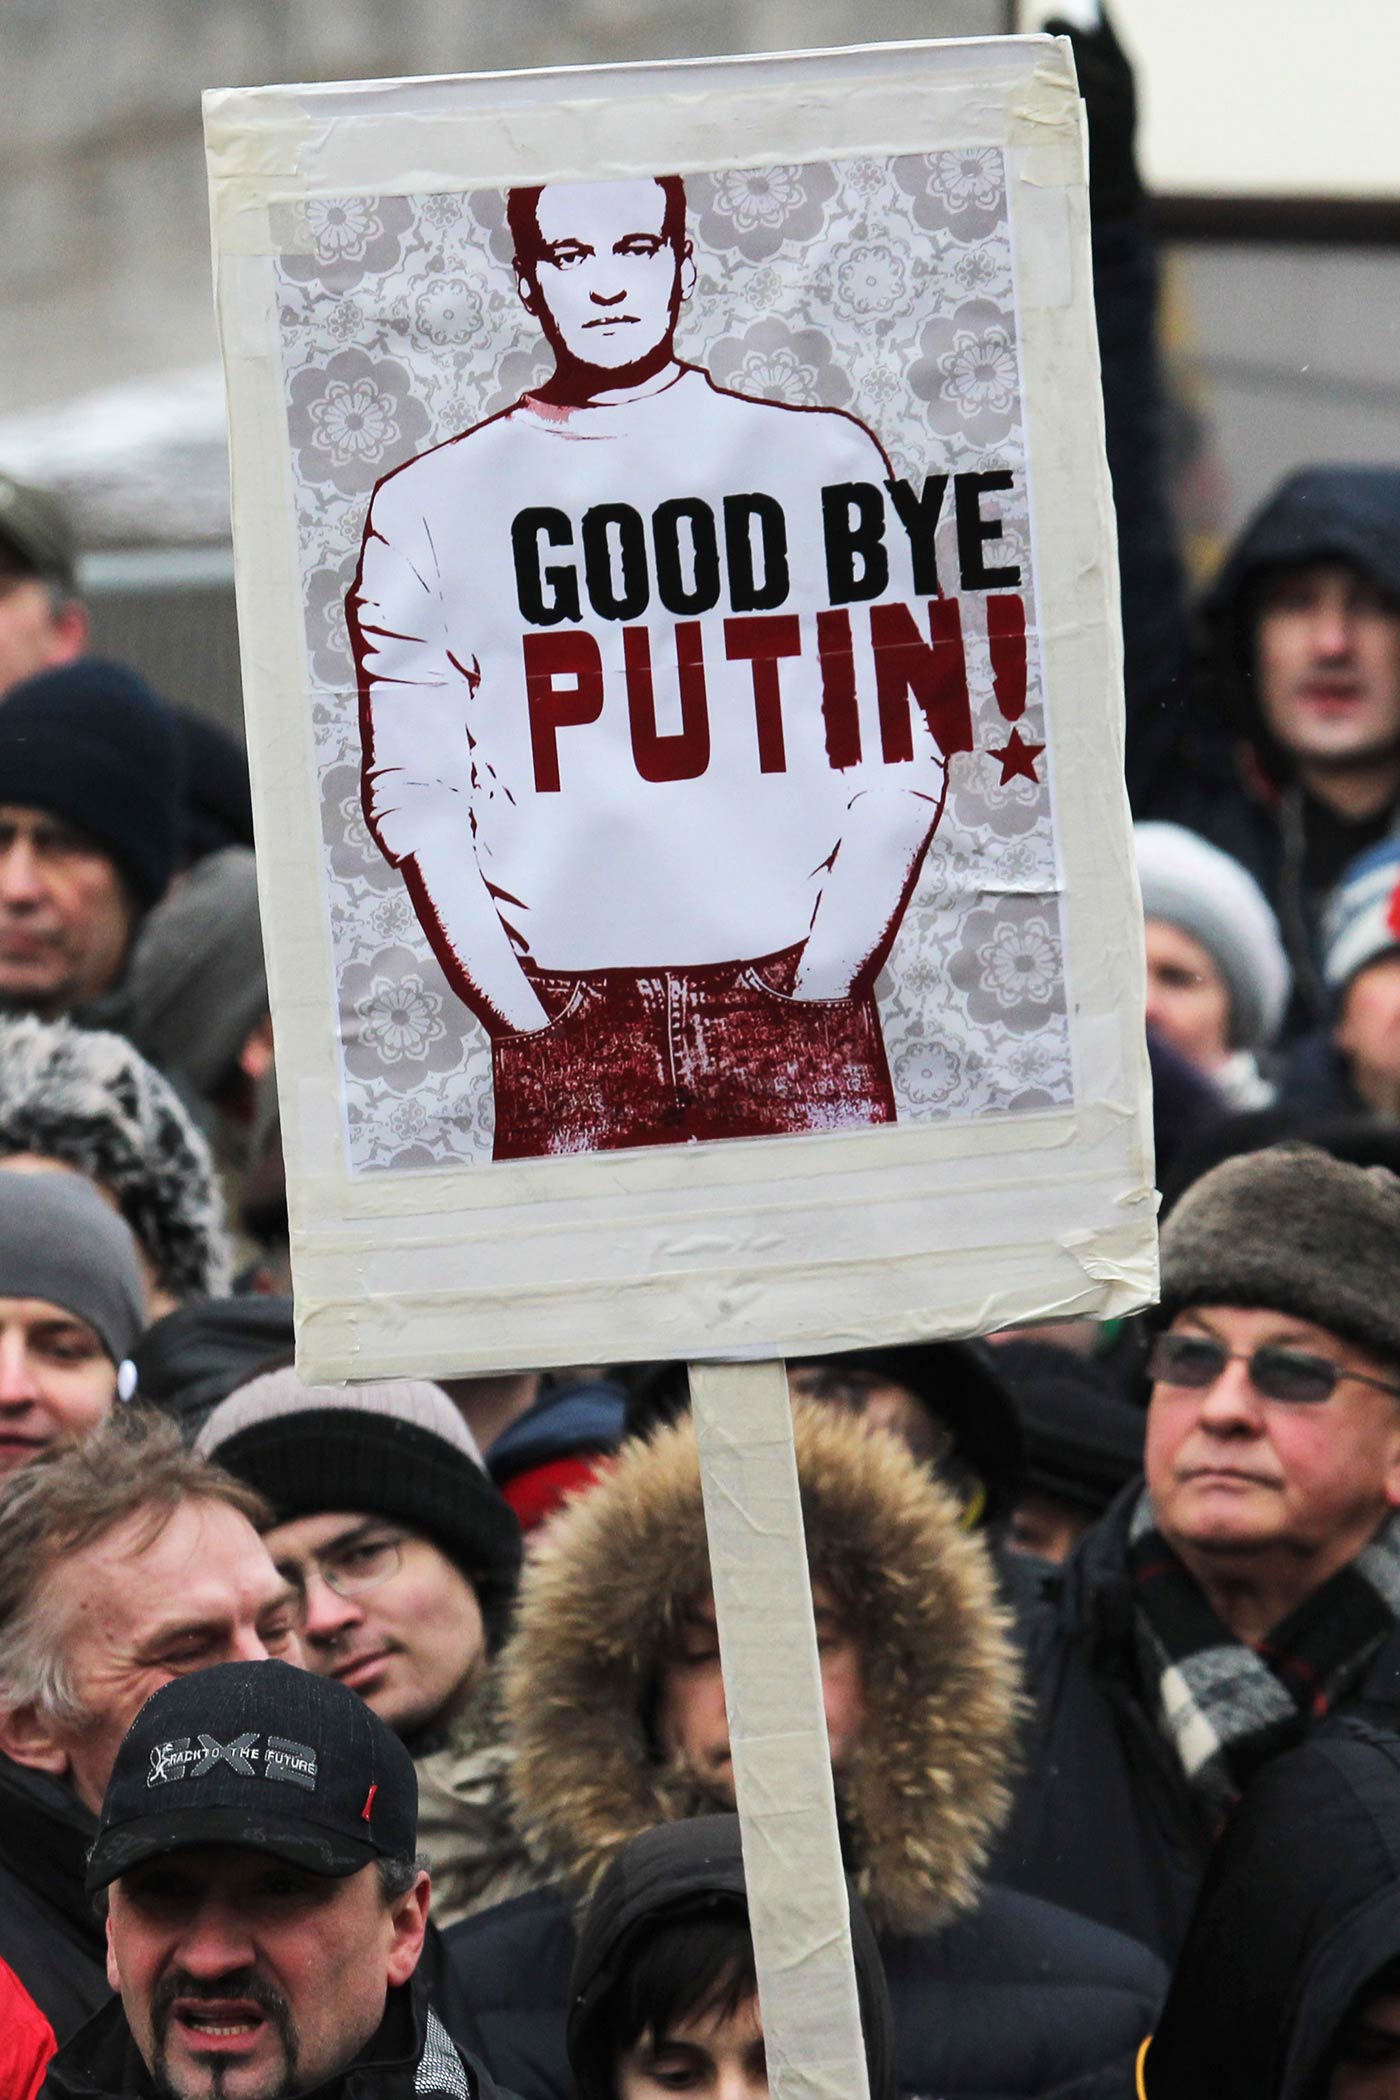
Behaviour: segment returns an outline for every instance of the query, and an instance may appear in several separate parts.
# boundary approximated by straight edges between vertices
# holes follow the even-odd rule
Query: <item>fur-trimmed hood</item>
[[[958,1504],[890,1436],[867,1436],[856,1422],[816,1405],[793,1411],[810,1564],[837,1595],[862,1653],[868,1719],[859,1748],[836,1783],[853,1879],[877,1929],[920,1933],[974,1899],[977,1876],[1006,1813],[1019,1672],[986,1550],[960,1529]],[[688,1420],[624,1449],[606,1476],[553,1521],[523,1579],[515,1633],[503,1659],[506,1708],[516,1752],[512,1783],[519,1826],[542,1864],[588,1894],[621,1845],[642,1830],[725,1805],[704,1797],[691,1773],[659,1763],[647,1727],[661,1668],[683,1616],[710,1588],[697,1443]]]

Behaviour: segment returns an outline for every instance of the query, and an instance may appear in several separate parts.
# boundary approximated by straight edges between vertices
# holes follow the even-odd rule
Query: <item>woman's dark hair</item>
[[[587,2061],[573,2066],[581,2093],[614,2094],[617,2062],[623,2053],[648,2038],[659,2045],[680,2026],[704,2015],[728,2020],[758,1992],[747,1910],[739,1901],[721,1901],[668,1922],[663,1921],[639,1939],[614,1987],[597,2003],[579,2052]]]

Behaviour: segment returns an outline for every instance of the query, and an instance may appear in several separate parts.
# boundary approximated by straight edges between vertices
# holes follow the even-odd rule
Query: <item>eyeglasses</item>
[[[376,1535],[350,1541],[345,1546],[309,1556],[324,1583],[337,1595],[348,1598],[373,1590],[390,1580],[401,1569],[404,1540],[400,1535]]]
[[[1251,1352],[1231,1352],[1218,1340],[1203,1335],[1167,1332],[1156,1337],[1148,1361],[1149,1378],[1190,1390],[1205,1390],[1216,1382],[1230,1362],[1246,1363],[1253,1388],[1262,1398],[1285,1403],[1316,1404],[1330,1399],[1341,1381],[1352,1380],[1400,1397],[1400,1386],[1348,1369],[1328,1358],[1282,1345],[1265,1345]]]

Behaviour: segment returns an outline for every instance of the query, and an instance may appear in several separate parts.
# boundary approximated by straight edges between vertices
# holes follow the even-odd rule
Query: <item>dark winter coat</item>
[[[308,2090],[302,2100],[511,2100],[478,2061],[459,2052],[427,2005],[424,1988],[416,1978],[413,1984],[390,1991],[385,2016],[375,2034],[346,2069]],[[120,2001],[113,2000],[58,2052],[51,2062],[40,2100],[150,2100],[156,2089],[131,2036]]]
[[[1141,1484],[1135,1482],[1083,1539],[1066,1566],[1046,1576],[1046,1599],[1027,1627],[1027,1669],[1036,1709],[1024,1739],[1023,1774],[1010,1826],[998,1847],[991,1871],[1000,1880],[1134,1936],[1173,1962],[1181,1946],[1210,1855],[1210,1838],[1175,1754],[1155,1724],[1139,1685],[1134,1638],[1134,1598],[1127,1565],[1127,1529]],[[1400,1628],[1369,1664],[1363,1683],[1339,1708],[1400,1728]]]
[[[1142,1948],[1006,1891],[979,1891],[980,1869],[1004,1811],[1017,1673],[985,1548],[960,1529],[958,1505],[892,1438],[870,1436],[839,1412],[812,1405],[794,1410],[800,1477],[811,1565],[839,1598],[862,1656],[868,1718],[859,1747],[836,1781],[849,1871],[871,1920],[891,1984],[899,2090],[939,2096],[1086,2094],[1130,2088],[1132,2054],[1150,2026],[1163,1971]],[[556,1519],[524,1579],[515,1636],[503,1659],[516,1757],[512,1779],[522,1829],[560,1883],[469,1919],[446,1935],[447,1954],[476,2019],[472,2041],[529,2100],[567,2100],[565,2018],[576,1909],[630,1836],[716,1808],[686,1772],[657,1760],[647,1718],[676,1623],[710,1585],[697,1450],[687,1422],[625,1447],[607,1477]]]
[[[1323,2091],[1338,2033],[1360,1993],[1382,1968],[1400,1960],[1400,1739],[1355,1721],[1324,1723],[1304,1747],[1278,1758],[1253,1781],[1217,1850],[1144,2069],[1146,2100],[1309,2100]]]
[[[60,2044],[111,1996],[105,1975],[105,1930],[84,1887],[86,1853],[95,1835],[95,1820],[70,1789],[59,1780],[0,1757],[0,1958],[10,1966],[50,2023]]]
[[[1329,1017],[1319,967],[1321,910],[1326,895],[1351,858],[1394,830],[1400,813],[1394,805],[1359,823],[1347,822],[1305,794],[1293,778],[1288,758],[1269,738],[1260,709],[1253,665],[1258,586],[1268,574],[1333,558],[1349,562],[1400,603],[1400,468],[1334,466],[1307,469],[1288,478],[1248,525],[1227,560],[1203,610],[1208,652],[1201,691],[1193,704],[1129,712],[1129,777],[1136,816],[1184,823],[1230,853],[1254,875],[1277,914],[1294,973],[1295,993],[1284,1033],[1290,1038]]]

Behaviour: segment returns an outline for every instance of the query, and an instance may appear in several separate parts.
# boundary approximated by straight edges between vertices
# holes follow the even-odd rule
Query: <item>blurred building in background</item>
[[[508,0],[44,0],[7,0],[3,33],[7,123],[0,137],[0,374],[0,466],[65,492],[83,527],[98,646],[139,662],[158,684],[232,722],[239,716],[222,397],[212,314],[199,90],[217,86],[693,55],[1034,28],[1052,8],[1023,0]],[[1393,379],[1400,342],[1400,214],[1385,89],[1400,73],[1400,11],[1391,0],[1355,0],[1329,13],[1301,0],[1116,0],[1115,19],[1139,62],[1145,160],[1168,249],[1166,320],[1178,398],[1180,504],[1199,563],[1280,473],[1314,457],[1400,459],[1400,396]]]

